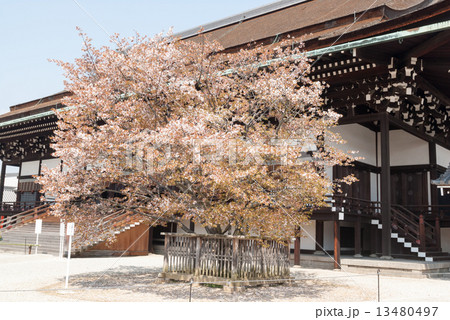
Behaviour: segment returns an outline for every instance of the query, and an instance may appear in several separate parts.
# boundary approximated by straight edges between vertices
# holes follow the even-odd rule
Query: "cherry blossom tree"
[[[184,41],[162,34],[152,37],[137,36],[131,39],[113,38],[114,47],[95,48],[88,37],[81,33],[84,42],[83,55],[73,63],[55,61],[65,72],[67,90],[74,94],[64,99],[65,108],[56,111],[59,119],[53,145],[54,155],[63,161],[63,170],[46,170],[39,180],[43,187],[42,192],[57,197],[52,212],[68,221],[75,221],[85,238],[112,239],[114,230],[102,229],[99,222],[107,216],[119,212],[138,215],[152,224],[177,223],[184,231],[190,231],[186,222],[193,221],[204,226],[209,233],[255,235],[282,241],[291,238],[299,226],[307,221],[310,211],[324,205],[327,194],[338,186],[325,173],[325,167],[351,164],[352,156],[336,147],[345,142],[331,130],[340,116],[323,105],[321,94],[325,84],[308,79],[310,66],[299,45],[283,44],[245,49],[234,53],[225,53],[220,45],[199,36],[193,41]],[[349,183],[354,179],[348,176],[344,181]]]

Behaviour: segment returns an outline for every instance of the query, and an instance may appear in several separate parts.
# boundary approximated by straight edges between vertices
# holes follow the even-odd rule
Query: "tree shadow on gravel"
[[[189,301],[190,291],[190,287],[189,283],[172,281],[168,282],[162,282],[158,279],[158,275],[161,269],[157,268],[133,267],[129,266],[127,267],[118,267],[105,272],[86,273],[71,277],[70,286],[82,289],[87,289],[108,290],[115,289],[122,290],[126,293],[151,294],[159,296],[162,300],[177,301]],[[230,293],[225,291],[221,288],[195,284],[192,289],[192,301],[226,301],[233,302],[258,301],[262,302],[296,300],[300,301],[305,300],[318,299],[337,287],[333,280],[327,281],[316,279],[316,275],[302,272],[291,275],[301,280],[288,284],[252,287],[248,287],[243,291]],[[340,287],[344,286],[340,283]]]

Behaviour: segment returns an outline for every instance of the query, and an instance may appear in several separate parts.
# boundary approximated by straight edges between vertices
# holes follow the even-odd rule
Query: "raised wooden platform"
[[[355,273],[369,274],[376,274],[379,269],[381,275],[389,276],[388,275],[403,277],[424,278],[429,278],[450,277],[450,261],[429,262],[400,259],[385,260],[378,258],[362,257],[364,258],[357,258],[342,256],[341,261],[342,270]],[[300,266],[307,268],[318,268],[333,269],[334,265],[334,261],[327,255],[301,254],[301,259]]]

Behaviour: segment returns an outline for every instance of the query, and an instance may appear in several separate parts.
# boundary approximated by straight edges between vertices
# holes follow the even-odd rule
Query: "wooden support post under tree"
[[[380,119],[381,151],[381,198],[382,232],[382,259],[392,259],[391,254],[391,182],[390,157],[389,134],[389,119],[387,114]]]
[[[339,220],[335,220],[334,223],[334,269],[340,269],[341,262],[340,259],[340,222]]]
[[[299,234],[296,236],[294,244],[294,265],[300,266],[300,231],[299,229],[298,232]]]

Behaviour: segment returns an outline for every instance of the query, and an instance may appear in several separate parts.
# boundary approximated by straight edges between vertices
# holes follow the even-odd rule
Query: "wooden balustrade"
[[[193,278],[199,281],[221,281],[223,285],[226,281],[243,280],[288,279],[290,266],[289,257],[289,246],[270,240],[263,240],[252,238],[229,236],[204,235],[192,234],[179,234],[165,233],[165,248],[163,272],[161,278],[188,281]]]
[[[426,250],[426,244],[425,227],[425,223],[423,215],[421,214],[419,217],[419,241],[420,239],[419,247],[422,252],[425,252]]]
[[[33,208],[13,215],[7,216],[0,220],[0,224],[2,228],[10,228],[16,225],[29,222],[41,217],[45,216],[48,212],[48,208],[51,203],[44,202],[35,203],[40,205]]]

